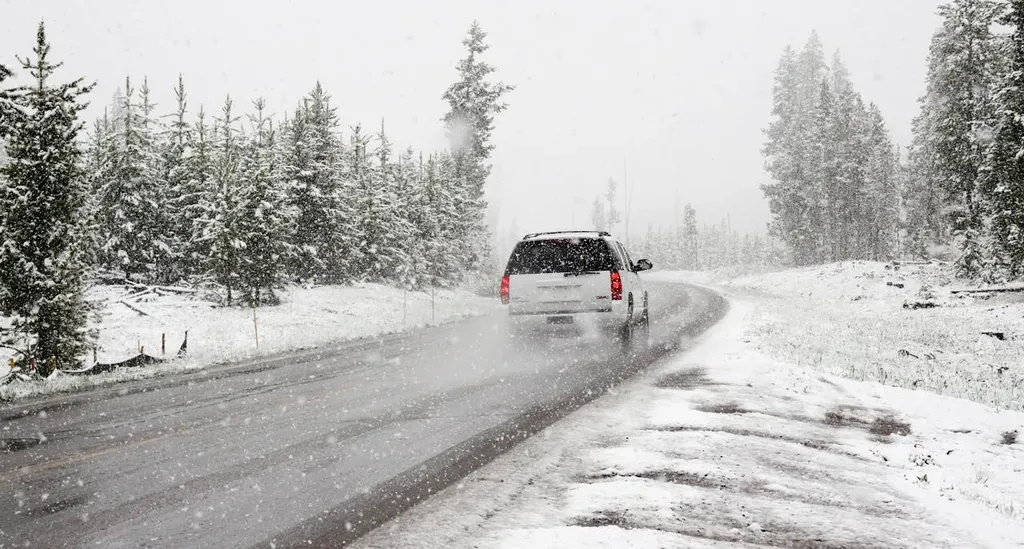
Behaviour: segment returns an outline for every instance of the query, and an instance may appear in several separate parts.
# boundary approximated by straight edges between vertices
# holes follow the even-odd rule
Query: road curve
[[[440,328],[190,374],[28,402],[0,409],[0,547],[317,547],[340,547],[496,457],[518,442],[574,410],[716,322],[725,313],[725,300],[706,289],[683,285],[650,283],[653,349],[632,363],[607,344],[556,340],[513,355],[504,342],[501,315],[474,319]]]

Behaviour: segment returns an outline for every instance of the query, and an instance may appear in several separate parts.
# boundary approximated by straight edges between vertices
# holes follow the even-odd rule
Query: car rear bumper
[[[601,336],[620,328],[626,320],[625,308],[621,311],[612,310],[596,312],[574,313],[567,313],[555,311],[539,314],[518,313],[510,311],[508,322],[510,333],[514,336],[526,336],[537,335],[574,337],[587,336]]]

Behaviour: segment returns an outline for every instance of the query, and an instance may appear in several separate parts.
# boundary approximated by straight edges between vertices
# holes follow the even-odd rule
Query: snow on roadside
[[[478,547],[482,548],[665,547],[735,548],[770,547],[888,547],[1001,548],[1024,547],[1024,444],[1001,444],[1001,432],[1024,427],[1024,413],[994,410],[974,402],[834,376],[780,362],[759,352],[749,337],[750,322],[759,318],[758,301],[733,298],[730,314],[691,351],[652,367],[647,373],[586,406],[446,490],[361,539],[355,548]]]
[[[255,325],[252,309],[212,307],[210,303],[181,296],[149,296],[133,304],[143,315],[120,302],[128,294],[123,286],[96,286],[89,290],[86,298],[102,303],[97,359],[101,362],[118,362],[137,355],[141,347],[146,354],[161,357],[161,336],[166,335],[166,357],[174,357],[188,332],[188,358],[159,365],[128,369],[92,376],[59,375],[45,382],[13,382],[0,388],[0,401],[78,389],[111,383],[203,368],[212,364],[237,361],[281,352],[312,348],[333,342],[376,336],[450,321],[464,316],[485,314],[497,307],[497,300],[479,297],[465,290],[436,290],[432,300],[430,292],[409,292],[377,284],[361,284],[352,286],[290,287],[281,295],[282,305],[257,308]]]
[[[876,262],[854,261],[733,278],[704,274],[702,280],[690,273],[651,273],[654,279],[684,281],[707,285],[729,294],[755,300],[758,309],[748,335],[770,356],[828,373],[900,387],[921,389],[1008,409],[1024,411],[1024,293],[980,294],[955,294],[950,291],[970,287],[955,280],[948,266],[934,264],[897,266]],[[933,308],[905,308],[931,303]],[[1002,334],[1002,340],[984,333]]]

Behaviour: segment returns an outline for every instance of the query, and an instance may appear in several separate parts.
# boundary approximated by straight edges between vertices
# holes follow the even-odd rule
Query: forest
[[[152,103],[149,80],[127,78],[103,117],[90,125],[79,119],[94,85],[85,78],[57,84],[53,73],[61,64],[52,58],[44,24],[40,23],[31,56],[18,57],[19,67],[0,66],[0,314],[6,318],[0,328],[4,346],[30,342],[20,357],[44,357],[61,365],[75,362],[88,349],[90,304],[84,298],[85,289],[98,280],[211,288],[228,305],[260,306],[279,302],[275,292],[287,282],[341,284],[364,280],[409,288],[450,287],[493,274],[484,187],[489,172],[493,118],[507,107],[502,98],[514,87],[490,79],[495,69],[483,61],[486,33],[474,22],[463,42],[466,54],[455,66],[455,82],[438,94],[449,108],[442,120],[451,146],[443,151],[416,151],[394,147],[383,123],[372,132],[357,124],[343,130],[329,93],[317,82],[291,113],[274,117],[259,98],[243,103],[229,97],[212,113],[189,103],[184,75],[175,83],[176,104],[171,112],[159,112]],[[11,86],[16,71],[24,83]]]
[[[778,66],[773,94],[773,121],[765,131],[766,167],[773,180],[762,188],[774,214],[770,232],[785,242],[793,264],[802,265],[853,259],[887,260],[909,258],[953,262],[957,276],[995,282],[1019,278],[1024,270],[1024,163],[1024,118],[1024,1],[954,0],[938,8],[941,24],[932,37],[919,113],[913,123],[913,141],[901,150],[893,147],[879,110],[856,93],[838,54],[826,65],[818,37],[814,34],[800,52],[785,50]]]

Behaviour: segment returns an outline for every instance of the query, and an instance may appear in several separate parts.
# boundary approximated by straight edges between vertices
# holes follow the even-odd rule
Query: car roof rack
[[[569,230],[565,231],[553,231],[532,233],[526,234],[523,238],[524,240],[539,236],[561,234],[596,234],[599,236],[605,236],[609,237],[612,235],[607,231],[597,231],[575,230]]]

